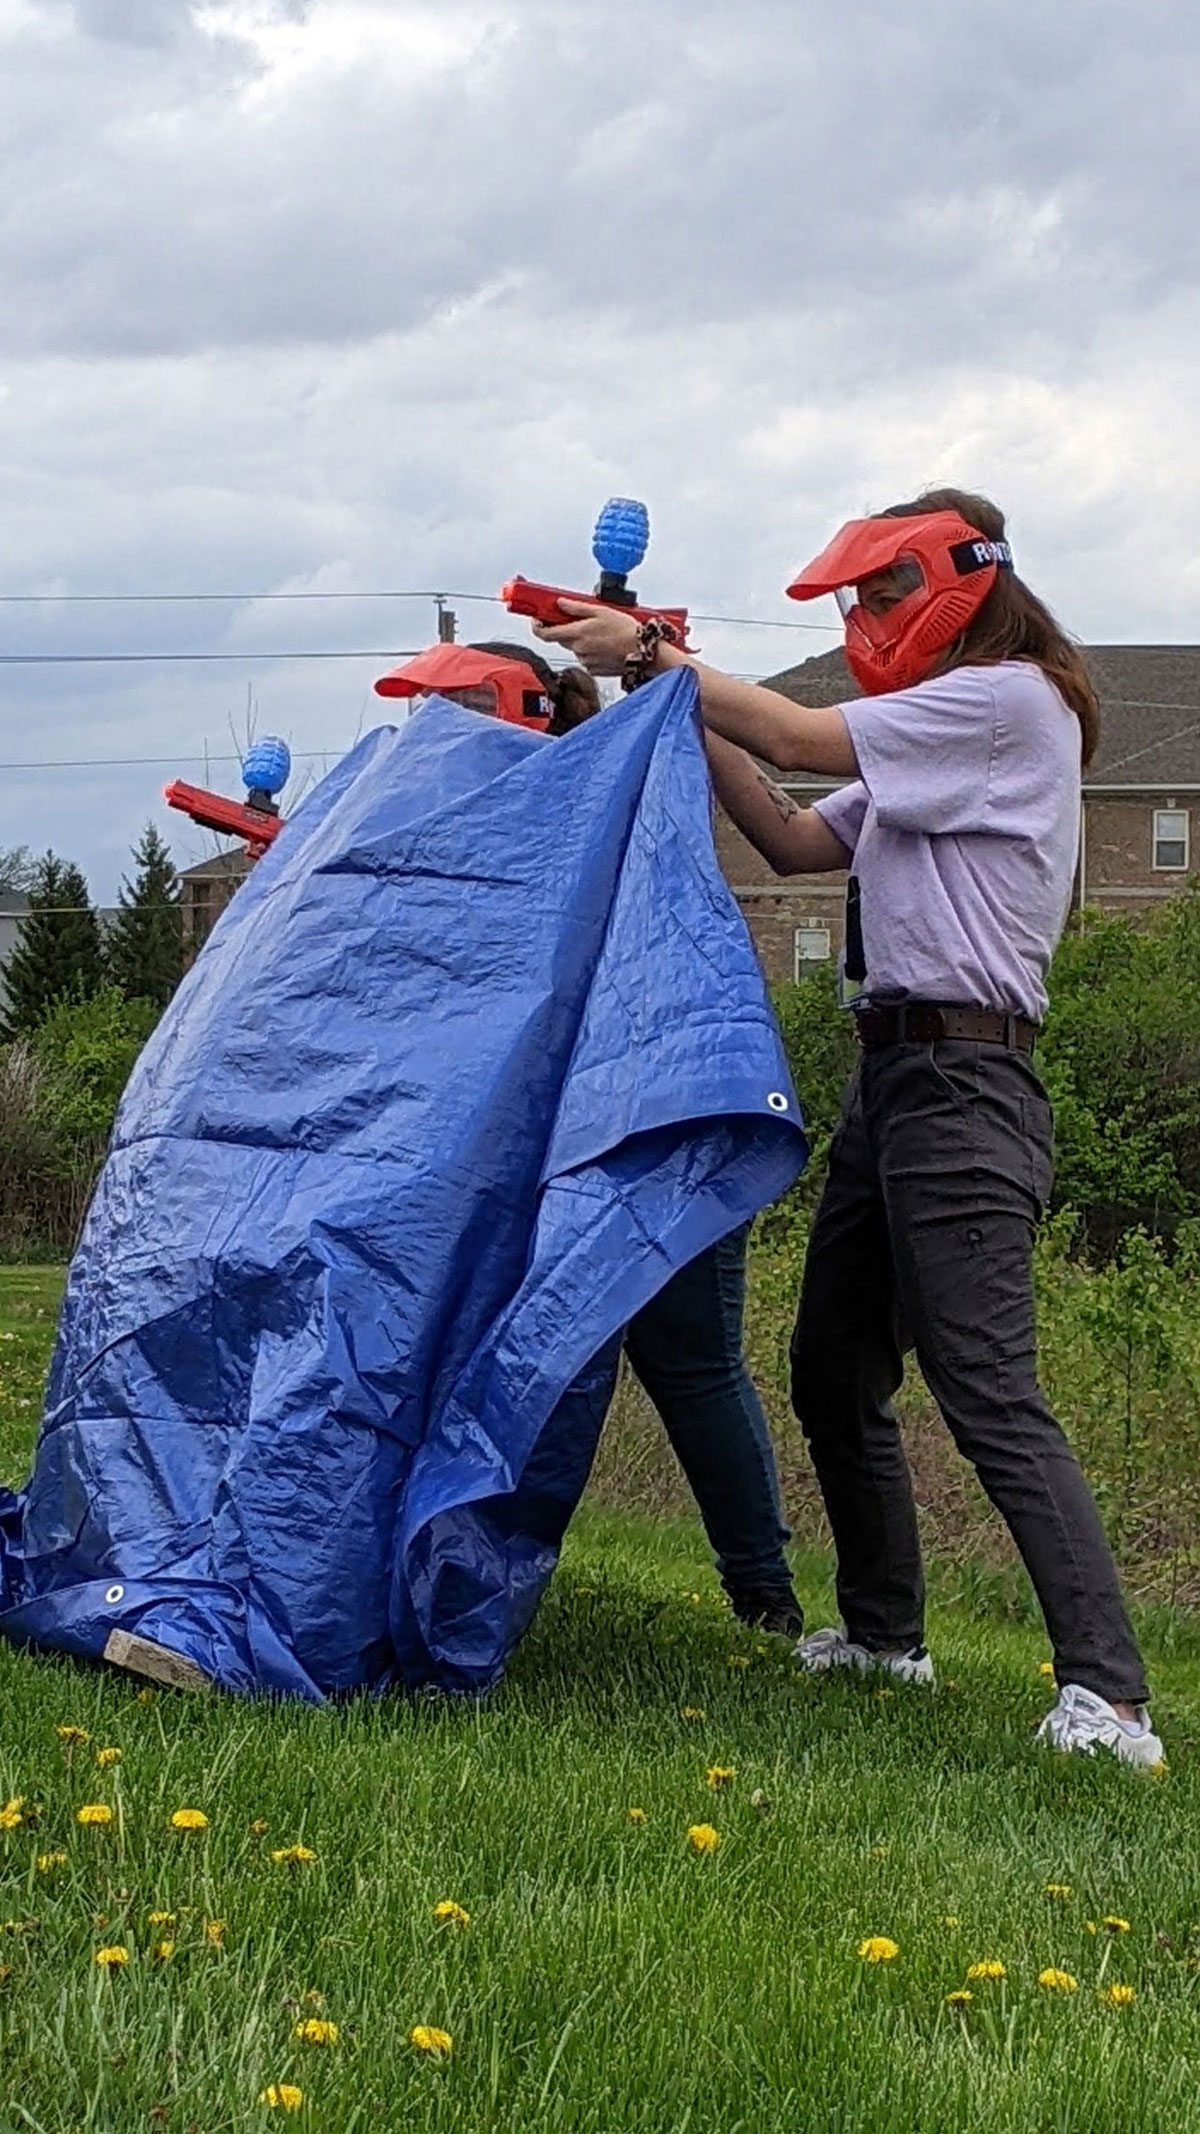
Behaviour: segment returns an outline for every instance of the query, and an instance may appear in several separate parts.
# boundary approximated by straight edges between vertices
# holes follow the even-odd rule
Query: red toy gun
[[[276,737],[266,737],[250,746],[241,771],[248,790],[246,802],[239,802],[178,780],[163,788],[168,805],[182,811],[201,827],[226,835],[245,838],[251,859],[259,859],[284,825],[275,796],[283,788],[290,774],[291,760],[287,743]]]
[[[640,606],[634,591],[627,584],[628,573],[643,560],[648,546],[649,522],[645,505],[634,499],[613,498],[602,509],[593,535],[593,555],[600,568],[600,578],[593,594],[542,584],[517,575],[501,588],[501,597],[509,611],[555,627],[568,621],[559,604],[562,599],[594,602],[622,609],[640,623],[654,618],[671,624],[678,633],[678,643],[686,648],[688,614],[685,608]]]

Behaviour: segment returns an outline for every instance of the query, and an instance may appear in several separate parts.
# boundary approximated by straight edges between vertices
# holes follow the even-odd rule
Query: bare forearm
[[[808,708],[759,685],[738,680],[663,645],[659,651],[659,666],[691,665],[699,683],[702,715],[708,730],[783,771],[800,769],[842,776],[857,776],[858,766],[849,730],[839,707]]]
[[[779,786],[743,751],[714,733],[707,734],[707,749],[715,793],[731,819],[779,875],[829,871],[847,866],[848,854],[822,817],[811,807],[805,808]]]

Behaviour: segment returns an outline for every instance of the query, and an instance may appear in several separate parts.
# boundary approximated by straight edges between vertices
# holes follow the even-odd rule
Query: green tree
[[[9,1039],[34,1029],[54,1002],[66,998],[87,998],[105,982],[99,924],[83,874],[75,864],[48,852],[36,864],[30,889],[30,910],[22,921],[17,944],[3,977],[8,994],[5,1033]]]
[[[137,869],[133,882],[123,880],[118,896],[118,915],[110,928],[106,943],[106,961],[110,979],[128,999],[151,999],[161,1010],[168,1002],[183,971],[183,940],[179,880],[167,846],[154,825],[149,823],[132,854]]]

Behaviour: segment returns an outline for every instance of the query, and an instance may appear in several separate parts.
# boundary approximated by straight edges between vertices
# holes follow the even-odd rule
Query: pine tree
[[[56,999],[94,995],[103,985],[104,975],[99,922],[90,900],[85,879],[79,867],[49,852],[35,864],[30,891],[30,910],[22,921],[17,945],[3,975],[7,996],[5,1036],[11,1038],[33,1029]]]
[[[108,931],[105,962],[111,979],[129,999],[145,998],[165,1008],[183,972],[183,939],[179,880],[167,846],[153,824],[148,824],[133,853],[137,871],[133,882],[123,881],[118,896],[118,915]]]

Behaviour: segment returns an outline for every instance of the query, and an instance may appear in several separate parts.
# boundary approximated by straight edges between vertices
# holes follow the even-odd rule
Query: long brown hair
[[[470,649],[522,662],[533,670],[552,706],[552,715],[546,730],[549,734],[559,736],[573,730],[601,709],[599,692],[591,675],[579,665],[556,670],[530,646],[505,641],[472,643]]]
[[[1011,569],[998,570],[995,581],[968,628],[956,638],[931,671],[937,675],[963,664],[983,665],[1024,658],[1040,666],[1079,721],[1082,739],[1082,762],[1085,769],[1092,761],[1100,739],[1100,711],[1096,692],[1079,646],[1067,635],[1049,611]],[[1005,515],[985,497],[952,487],[928,489],[912,502],[890,507],[876,516],[909,517],[953,510],[989,540],[1005,539]]]

